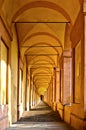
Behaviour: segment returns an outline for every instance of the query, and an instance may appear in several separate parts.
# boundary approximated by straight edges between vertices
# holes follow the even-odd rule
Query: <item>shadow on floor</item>
[[[47,106],[46,107],[44,106],[41,108],[34,108],[30,110],[33,111],[45,111],[43,110],[47,111],[45,110],[50,110],[52,109]]]
[[[31,129],[34,130],[76,130],[74,129],[69,125],[65,123],[62,121],[58,112],[59,111],[54,111],[46,104],[42,102],[40,102],[37,106],[31,109],[31,111],[25,111],[22,116],[20,120],[17,122],[12,124],[14,125],[9,129],[8,130],[31,130]]]
[[[42,102],[39,104],[39,105],[32,109],[31,108],[31,112],[30,110],[31,114],[27,112],[26,112],[25,116],[24,116],[18,121],[23,122],[61,122],[62,121],[58,112],[59,111],[54,111],[50,108],[52,107],[49,107],[46,103]]]
[[[20,120],[21,123],[22,121],[25,122],[61,122],[62,121],[58,112],[50,111],[52,112],[50,112],[46,114],[39,114],[32,116],[22,117]]]

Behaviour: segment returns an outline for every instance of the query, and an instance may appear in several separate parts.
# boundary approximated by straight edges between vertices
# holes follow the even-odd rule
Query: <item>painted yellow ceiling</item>
[[[29,11],[29,9],[34,8],[32,9],[36,8],[40,8],[41,7],[52,9],[52,11],[54,10],[62,14],[67,18],[70,18],[72,22],[76,19],[76,15],[77,16],[80,9],[80,0],[67,0],[66,2],[63,0],[4,0],[3,6],[2,9],[6,18],[8,22],[12,22],[11,21],[16,19],[16,18],[22,14],[27,10]],[[27,17],[26,18],[27,20]]]
[[[37,91],[40,95],[44,95],[53,77],[54,73],[54,69],[58,66],[60,57],[64,48],[65,39],[66,31],[66,27],[68,24],[71,29],[77,17],[80,10],[81,6],[83,0],[34,0],[5,0],[3,1],[2,2],[2,11],[9,26],[11,27],[12,23],[15,25],[15,28],[17,32],[17,35],[19,43],[19,47],[22,59],[26,58],[27,61],[28,71],[30,70],[31,72],[31,76],[33,80],[36,87]]]
[[[47,24],[41,23],[35,23],[37,24],[33,23],[34,24],[30,23],[20,23],[22,24],[18,23],[16,24],[18,32],[19,36],[18,34],[19,38],[19,41],[21,45],[24,44],[25,46],[25,43],[29,38],[31,41],[31,37],[32,38],[32,41],[35,36],[35,34],[39,36],[39,32],[42,37],[42,34],[46,36],[52,35],[53,39],[56,39],[54,40],[61,42],[58,44],[62,44],[63,47],[64,45],[64,39],[65,29],[66,23],[62,24],[63,23],[45,23]],[[25,32],[26,33],[22,33],[21,29]],[[30,36],[34,36],[32,37]]]

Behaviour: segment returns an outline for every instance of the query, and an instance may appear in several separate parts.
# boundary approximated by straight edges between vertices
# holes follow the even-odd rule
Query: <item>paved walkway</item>
[[[44,103],[42,102],[41,101],[39,105],[38,103],[38,106],[34,108],[30,111],[26,111],[24,112],[22,117],[19,121],[14,124],[11,124],[13,125],[9,128],[5,130],[75,130],[72,128],[61,120],[61,119],[58,112],[56,112],[52,111],[50,107]]]

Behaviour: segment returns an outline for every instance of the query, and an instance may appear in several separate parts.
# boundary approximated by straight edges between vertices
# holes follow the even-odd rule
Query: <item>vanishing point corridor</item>
[[[53,111],[49,106],[41,101],[37,106],[32,108],[31,111],[25,111],[23,114],[23,115],[19,121],[13,124],[10,128],[6,129],[7,130],[75,130],[72,128],[67,124],[62,121],[58,112]]]
[[[0,0],[0,130],[70,130],[74,129],[79,130],[86,130],[86,0]]]

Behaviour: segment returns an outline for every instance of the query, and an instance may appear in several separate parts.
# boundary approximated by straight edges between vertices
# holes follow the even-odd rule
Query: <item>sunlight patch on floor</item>
[[[66,125],[63,123],[61,123],[59,122],[60,123],[54,122],[53,123],[51,122],[46,123],[42,122],[37,123],[39,122],[35,123],[37,122],[33,123],[35,122],[31,123],[33,122],[29,123],[26,123],[22,124],[24,123],[20,124],[13,124],[12,123],[11,128],[38,128],[36,127],[41,128],[55,128],[60,127]]]

